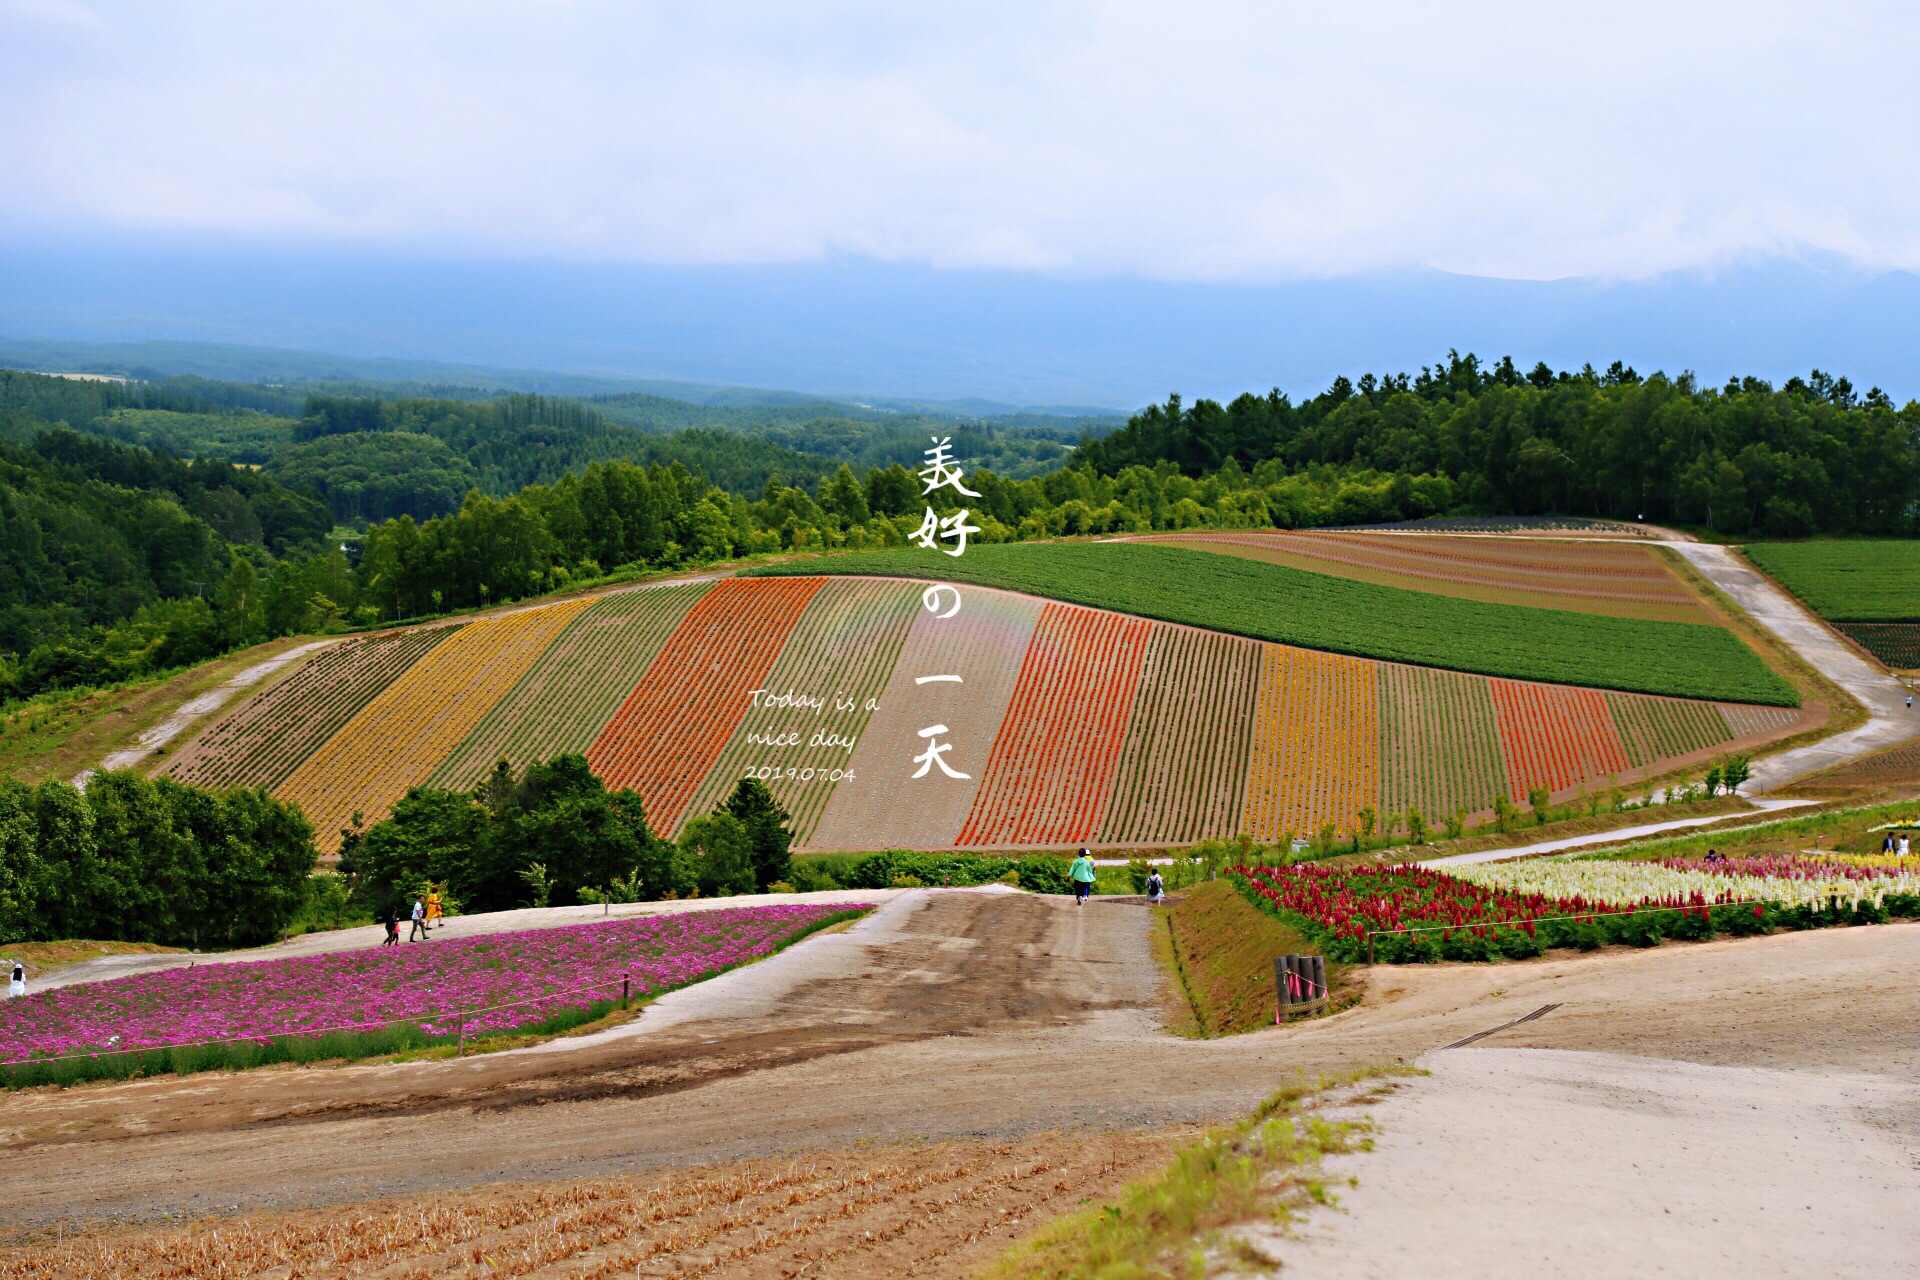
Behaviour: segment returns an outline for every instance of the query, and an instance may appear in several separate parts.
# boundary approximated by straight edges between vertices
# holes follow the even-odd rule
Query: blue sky
[[[1170,338],[1147,322],[1115,326],[1097,351],[1064,330],[1038,333],[1032,367],[976,313],[908,358],[856,324],[787,335],[795,279],[851,291],[917,301],[911,329],[984,305],[981,285],[1072,326],[1099,281],[1128,284],[1102,305],[1141,305],[1197,287],[1357,310],[1382,299],[1373,281],[1464,277],[1537,282],[1579,277],[1586,292],[1539,292],[1554,358],[1628,334],[1673,332],[1636,356],[1645,364],[1878,362],[1880,355],[1824,342],[1818,307],[1762,325],[1738,310],[1739,282],[1813,266],[1848,283],[1920,267],[1920,81],[1905,64],[1920,43],[1920,10],[1869,4],[1062,4],[654,4],[484,0],[455,4],[82,3],[77,0],[0,0],[0,236],[36,270],[0,284],[0,330],[54,337],[198,336],[302,345],[301,336],[455,359],[539,354],[541,362],[705,379],[723,363],[750,382],[807,373],[896,392],[973,385],[981,394],[1098,392],[1131,403],[1140,380],[1114,376]],[[241,301],[265,261],[408,265],[477,281],[510,276],[551,301],[596,263],[690,293],[711,333],[690,343],[615,306],[593,334],[493,319],[484,340],[454,312],[393,321],[350,297]],[[183,285],[177,297],[76,302],[91,257],[188,260],[234,279]],[[1303,363],[1277,350],[1271,383],[1337,363],[1361,369],[1403,362],[1362,324],[1347,347]],[[1655,308],[1643,323],[1582,321],[1597,289]],[[1430,308],[1419,344],[1438,342],[1462,311],[1414,288],[1391,305]],[[1253,375],[1196,354],[1191,377],[1210,392]],[[1855,380],[1920,383],[1896,358]]]

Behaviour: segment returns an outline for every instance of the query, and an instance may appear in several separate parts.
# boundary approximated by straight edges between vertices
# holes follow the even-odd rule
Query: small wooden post
[[[1375,962],[1375,933],[1369,932],[1367,939],[1367,961],[1369,966],[1373,966]]]
[[[622,997],[621,1006],[623,1010],[628,1007],[630,991],[630,975],[623,972],[622,985]]]
[[[457,1029],[456,1058],[464,1055],[464,1030],[465,1016],[463,1012],[458,1019]]]

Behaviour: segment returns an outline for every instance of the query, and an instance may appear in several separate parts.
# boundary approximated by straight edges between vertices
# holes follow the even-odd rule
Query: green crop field
[[[1745,553],[1822,617],[1833,621],[1920,622],[1920,540],[1892,541],[1823,541],[1745,545]]]
[[[973,546],[959,559],[922,550],[857,553],[785,563],[753,571],[771,574],[870,574],[974,583],[1303,647],[1514,678],[1728,701],[1798,706],[1798,694],[1731,633],[1718,627],[1622,618],[1495,604],[1412,591],[1158,543],[1032,543]]]

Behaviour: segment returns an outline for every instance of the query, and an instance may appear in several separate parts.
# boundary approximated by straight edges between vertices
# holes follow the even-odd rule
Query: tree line
[[[1231,463],[1242,475],[1293,476],[1326,469],[1353,477],[1355,487],[1323,514],[1331,524],[1443,514],[1579,515],[1702,526],[1722,534],[1794,537],[1815,533],[1911,534],[1920,497],[1920,402],[1897,408],[1878,387],[1861,396],[1847,379],[1816,371],[1778,386],[1750,376],[1701,387],[1691,374],[1643,377],[1617,361],[1606,371],[1555,372],[1542,363],[1524,376],[1509,358],[1490,367],[1457,353],[1416,375],[1339,377],[1325,393],[1296,404],[1280,392],[1184,405],[1178,396],[1132,417],[1122,430],[1080,443],[1079,461],[1106,476],[1169,463],[1193,477],[1218,474]],[[1282,511],[1282,524],[1307,513]]]
[[[84,790],[52,780],[33,786],[0,779],[0,938],[15,940],[89,939],[131,941],[201,948],[258,945],[272,941],[302,907],[316,854],[311,827],[298,808],[276,800],[264,790],[208,791],[120,770],[95,775]]]
[[[650,830],[639,795],[630,790],[609,791],[579,754],[567,754],[514,771],[504,760],[471,791],[411,788],[384,819],[362,830],[358,820],[345,832],[339,862],[353,905],[377,914],[404,909],[430,885],[441,887],[459,910],[475,911],[762,892],[788,878],[790,866],[788,816],[761,782],[746,778],[714,812],[691,819],[676,842]]]

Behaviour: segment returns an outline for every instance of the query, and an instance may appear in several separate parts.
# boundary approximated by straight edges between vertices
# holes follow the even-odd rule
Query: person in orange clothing
[[[436,927],[442,916],[442,905],[441,896],[437,888],[430,887],[426,900],[426,928],[431,929]]]

